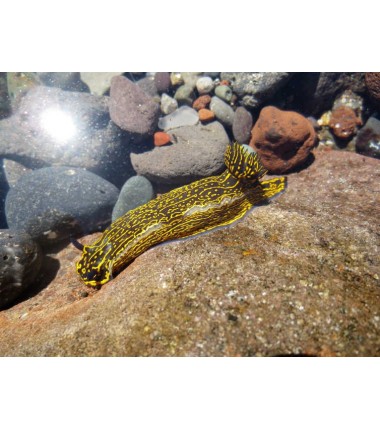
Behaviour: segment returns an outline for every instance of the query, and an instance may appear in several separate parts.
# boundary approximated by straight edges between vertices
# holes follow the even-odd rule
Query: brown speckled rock
[[[131,133],[144,136],[153,134],[157,126],[158,118],[160,110],[159,105],[144,91],[136,84],[123,76],[117,76],[112,78],[111,83],[109,110],[112,121],[122,129]]]
[[[305,162],[309,155],[315,143],[316,135],[312,124],[304,116],[292,111],[284,111],[272,106],[267,106],[261,110],[259,117],[252,130],[252,135],[250,145],[260,154],[263,164],[269,172],[278,174],[288,172]]]
[[[43,264],[46,272],[39,285],[13,307],[0,313],[0,355],[5,356],[257,356],[311,355],[322,356],[380,356],[379,226],[377,209],[380,205],[380,161],[353,153],[333,151],[327,152],[316,151],[316,160],[308,169],[288,176],[288,187],[285,193],[268,205],[256,209],[243,221],[231,228],[209,233],[190,240],[170,243],[151,249],[139,257],[113,280],[97,291],[88,288],[78,280],[74,267],[79,253],[72,245],[49,257],[51,262]],[[88,244],[94,239],[94,235],[81,240]]]
[[[349,107],[343,105],[333,110],[330,118],[329,125],[333,132],[335,136],[341,139],[345,140],[351,138],[355,133],[358,125],[362,124],[361,120],[357,116],[354,110]]]

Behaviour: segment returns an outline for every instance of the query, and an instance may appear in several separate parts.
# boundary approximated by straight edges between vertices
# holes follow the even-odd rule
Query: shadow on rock
[[[14,306],[35,296],[48,286],[55,278],[57,274],[60,267],[60,264],[58,260],[50,256],[45,256],[43,260],[41,269],[39,274],[31,287],[29,288],[14,301],[10,305],[3,309],[4,310]]]

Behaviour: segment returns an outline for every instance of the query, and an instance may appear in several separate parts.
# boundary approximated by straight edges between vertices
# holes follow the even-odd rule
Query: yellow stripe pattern
[[[126,213],[105,230],[102,236],[91,245],[84,246],[82,256],[76,265],[78,273],[86,285],[95,286],[103,285],[124,268],[134,259],[152,246],[167,241],[190,237],[219,228],[228,226],[241,219],[254,207],[265,202],[283,191],[286,186],[286,177],[280,177],[265,181],[258,181],[266,172],[262,166],[258,154],[235,142],[227,147],[225,155],[226,171],[220,175],[202,179],[173,190],[149,202]]]

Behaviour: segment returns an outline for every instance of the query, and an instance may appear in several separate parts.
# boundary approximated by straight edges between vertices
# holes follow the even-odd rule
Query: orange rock
[[[304,116],[296,112],[290,111],[284,111],[272,106],[266,106],[261,111],[259,117],[252,130],[250,145],[258,152],[265,168],[271,173],[279,174],[289,171],[305,162],[315,144],[316,136],[313,126]]]
[[[215,117],[215,113],[208,109],[200,109],[199,112],[198,111],[200,121],[205,122],[213,120]]]
[[[220,81],[219,85],[223,85],[228,86],[230,85],[230,82],[227,80],[224,80]]]
[[[357,125],[361,125],[361,120],[357,116],[354,110],[346,106],[340,106],[332,112],[329,123],[329,126],[332,130],[335,136],[341,139],[349,139],[355,134]]]
[[[210,96],[206,94],[199,97],[193,102],[193,108],[196,110],[205,109],[209,105],[211,101],[211,97]]]
[[[156,132],[154,135],[154,145],[157,146],[161,146],[165,145],[170,142],[171,138],[167,133],[163,132]]]

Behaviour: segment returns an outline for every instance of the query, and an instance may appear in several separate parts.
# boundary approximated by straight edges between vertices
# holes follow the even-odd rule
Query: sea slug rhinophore
[[[263,181],[258,180],[267,173],[260,161],[258,154],[249,147],[235,142],[227,146],[225,154],[225,163],[227,168],[222,174],[202,179],[173,190],[130,211],[119,218],[103,232],[102,236],[91,245],[83,245],[82,256],[76,265],[77,271],[84,283],[90,286],[98,286],[103,285],[124,268],[134,259],[151,247],[166,241],[190,237],[219,228],[228,226],[241,219],[253,208],[282,192],[286,186],[286,177],[281,177]]]

